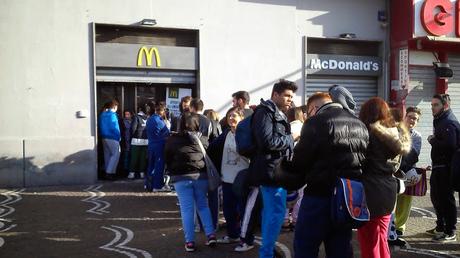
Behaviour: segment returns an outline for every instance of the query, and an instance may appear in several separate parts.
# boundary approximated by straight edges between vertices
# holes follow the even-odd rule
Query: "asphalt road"
[[[203,233],[197,233],[197,244],[198,250],[194,253],[186,253],[183,246],[184,242],[177,197],[170,193],[149,193],[143,192],[141,179],[134,181],[102,181],[90,186],[65,186],[19,189],[0,189],[0,257],[60,257],[128,257],[132,258],[167,257],[257,257],[257,248],[245,253],[237,253],[233,251],[234,245],[219,245],[213,249],[204,245],[205,239]],[[405,238],[410,244],[410,248],[392,251],[392,257],[460,257],[460,242],[445,244],[432,243],[424,231],[433,227],[435,220],[432,206],[428,196],[414,199],[413,207]],[[276,246],[286,257],[293,257],[292,244],[293,232],[283,232]],[[360,257],[357,243],[354,239],[355,257]],[[225,229],[217,232],[219,237],[225,235]]]

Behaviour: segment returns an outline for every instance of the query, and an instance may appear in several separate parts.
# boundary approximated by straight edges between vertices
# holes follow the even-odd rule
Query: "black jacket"
[[[457,119],[450,108],[448,110],[442,113],[438,116],[434,118],[433,122],[434,130],[434,138],[429,142],[432,146],[431,153],[431,157],[433,166],[440,165],[450,165],[453,155],[459,145],[460,131],[460,125]]]
[[[210,119],[205,116],[201,114],[197,114],[199,115],[199,132],[202,134],[201,139],[205,149],[207,149],[209,145],[209,138],[212,132],[212,127]]]
[[[365,155],[369,141],[368,131],[366,127],[361,121],[348,111],[343,109],[341,105],[336,103],[329,103],[322,106],[318,111],[316,115],[310,118],[305,122],[301,132],[301,137],[294,150],[294,155],[292,165],[292,172],[305,174],[305,182],[308,184],[305,190],[305,194],[313,196],[330,197],[336,182],[338,176],[353,179],[359,179],[362,173],[362,166],[365,159]]]
[[[248,175],[250,184],[256,186],[260,185],[271,186],[278,186],[276,182],[273,180],[275,167],[281,162],[282,158],[287,156],[292,153],[294,141],[290,130],[290,126],[285,117],[272,101],[265,101],[261,99],[261,103],[256,109],[252,117],[252,130],[254,142],[257,148],[256,154],[251,158]]]
[[[146,124],[148,118],[147,115],[138,113],[138,114],[135,115],[131,124],[131,132],[132,138],[143,139],[147,139]]]
[[[210,157],[219,173],[221,173],[223,151],[227,135],[230,131],[231,130],[227,129],[225,131],[216,138],[210,143],[208,148],[207,151],[208,156]]]
[[[362,180],[365,189],[367,204],[370,212],[371,218],[387,215],[391,213],[395,206],[398,188],[398,184],[397,179],[392,175],[400,168],[401,156],[409,153],[411,148],[411,140],[407,129],[402,126],[387,128],[379,121],[369,126],[370,141],[366,155],[366,160],[364,164]]]
[[[202,178],[206,175],[204,158],[199,146],[187,132],[182,134],[172,134],[166,142],[164,151],[166,164],[168,173],[170,175],[173,182],[180,181],[180,179],[195,179]]]

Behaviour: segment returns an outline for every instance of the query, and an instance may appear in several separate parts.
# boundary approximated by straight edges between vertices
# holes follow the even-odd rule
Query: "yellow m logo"
[[[153,47],[152,46],[149,50],[147,47],[143,46],[144,47],[141,47],[138,53],[137,66],[141,66],[143,65],[142,62],[143,57],[145,54],[146,61],[146,65],[148,66],[152,66],[152,58],[154,53],[155,55],[156,65],[157,67],[161,67],[161,62],[159,53],[157,48]]]

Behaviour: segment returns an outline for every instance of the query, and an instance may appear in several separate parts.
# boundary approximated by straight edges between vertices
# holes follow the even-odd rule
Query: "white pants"
[[[107,174],[115,174],[119,159],[120,155],[120,145],[118,141],[110,139],[102,139],[104,156],[105,170]]]

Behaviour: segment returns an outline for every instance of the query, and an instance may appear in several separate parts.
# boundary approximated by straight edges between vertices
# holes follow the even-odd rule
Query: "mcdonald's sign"
[[[178,99],[179,97],[179,88],[174,88],[170,87],[169,89],[168,96],[169,98]]]
[[[156,66],[157,67],[161,67],[161,61],[158,49],[155,47],[150,47],[150,50],[148,47],[144,46],[143,46],[138,50],[137,65],[138,67],[143,66],[143,61],[142,63],[143,57],[144,56],[145,56],[146,62],[146,66],[152,66],[152,61],[153,55],[155,56]]]

